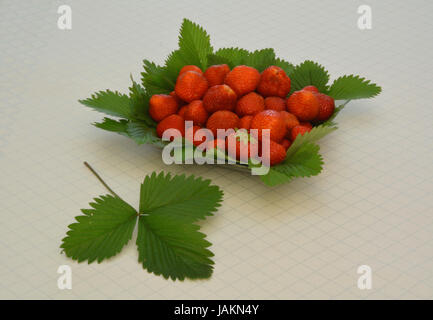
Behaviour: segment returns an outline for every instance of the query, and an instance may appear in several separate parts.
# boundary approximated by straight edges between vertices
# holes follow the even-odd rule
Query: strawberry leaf
[[[224,63],[229,64],[230,68],[234,68],[236,66],[244,64],[249,54],[248,50],[237,48],[222,48],[218,50],[217,50],[213,56],[212,57],[212,64],[219,64]],[[221,60],[216,60],[219,59]]]
[[[303,89],[305,86],[312,85],[316,86],[320,92],[327,92],[327,84],[329,80],[329,75],[325,68],[317,63],[307,60],[302,63],[296,66],[291,76],[291,92],[297,91]]]
[[[140,216],[138,226],[137,244],[139,255],[139,261],[147,271],[157,275],[161,275],[165,278],[184,280],[185,278],[196,279],[210,278],[213,270],[212,266],[213,262],[210,258],[214,255],[207,249],[211,244],[204,239],[205,235],[199,232],[199,227],[192,224],[186,224],[180,223],[176,220],[167,219],[165,216],[153,215]]]
[[[136,223],[137,213],[135,209],[119,198],[109,195],[94,199],[90,206],[94,209],[82,209],[83,215],[76,217],[77,222],[70,225],[66,236],[62,241],[61,247],[67,256],[79,262],[87,260],[89,264],[97,260],[98,263],[115,255],[126,245],[131,238]]]
[[[133,113],[130,104],[129,97],[116,91],[107,90],[97,92],[87,99],[79,100],[80,103],[97,111],[113,116],[123,118],[133,118]]]
[[[244,64],[255,68],[261,72],[265,69],[271,65],[275,64],[275,54],[273,49],[271,48],[266,48],[268,49],[257,50],[247,55],[245,59]]]
[[[167,94],[174,90],[175,83],[169,73],[165,67],[158,66],[154,63],[147,60],[143,60],[143,66],[145,71],[141,73],[142,79],[142,84],[148,94],[151,96],[155,94]]]
[[[149,126],[142,122],[129,122],[127,125],[126,131],[129,137],[133,139],[137,144],[152,144],[160,147],[164,147],[166,145],[165,142],[160,139],[156,134],[155,128]]]
[[[108,131],[115,132],[128,136],[127,131],[127,129],[128,121],[124,119],[116,120],[109,118],[105,117],[102,122],[98,123],[93,123],[93,125],[101,129]]]
[[[141,85],[134,81],[131,76],[132,84],[129,89],[130,93],[129,95],[130,101],[131,111],[133,118],[145,121],[148,124],[154,126],[156,125],[155,121],[150,117],[149,112],[149,102],[151,95],[147,93],[145,89]]]
[[[328,94],[336,100],[351,99],[358,99],[369,98],[373,97],[377,95],[381,92],[381,87],[380,87],[373,83],[370,83],[370,80],[353,75],[347,75],[339,78],[335,80],[329,89]]]
[[[290,63],[282,59],[278,58],[276,58],[274,64],[275,65],[283,69],[288,76],[291,77],[294,71],[295,67]]]

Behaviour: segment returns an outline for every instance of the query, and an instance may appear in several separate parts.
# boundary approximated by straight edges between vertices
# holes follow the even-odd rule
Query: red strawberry
[[[208,82],[210,87],[212,86],[224,84],[224,80],[226,76],[230,71],[229,65],[225,64],[221,64],[219,65],[213,65],[208,68],[205,72],[204,75]]]
[[[177,76],[179,76],[184,73],[188,71],[192,71],[196,72],[200,74],[203,74],[202,70],[198,67],[194,65],[185,65],[184,68],[183,66],[179,72],[179,75]]]
[[[215,139],[217,136],[217,129],[233,129],[238,127],[239,119],[239,117],[234,113],[230,111],[224,110],[219,110],[221,111],[217,111],[210,116],[207,122],[206,127],[212,131],[214,135]]]
[[[310,91],[300,90],[302,91],[297,91],[292,94],[287,100],[287,110],[291,113],[295,115],[300,121],[310,121],[316,118],[319,112],[319,102],[316,96],[316,94]]]
[[[169,95],[163,94],[156,94],[151,97],[149,101],[149,113],[153,120],[159,122],[168,116],[174,114],[178,111],[178,103],[175,98]]]
[[[186,71],[179,76],[176,83],[175,88],[175,92],[178,97],[183,100],[187,102],[191,102],[194,100],[200,100],[208,89],[208,84],[206,78],[202,75],[194,71]]]
[[[306,133],[311,131],[311,128],[308,127],[303,125],[299,125],[292,128],[291,133],[291,137],[292,143],[300,133],[301,136],[302,135]]]
[[[260,78],[260,74],[258,70],[254,68],[245,65],[241,65],[234,68],[227,74],[224,82],[234,90],[239,97],[247,93],[251,92],[255,90],[259,82]]]
[[[286,109],[286,104],[285,100],[279,97],[266,97],[264,101],[265,105],[265,109],[273,110],[278,111],[285,111]]]
[[[235,112],[241,117],[248,115],[254,115],[264,110],[265,106],[264,104],[264,100],[262,96],[254,92],[250,92],[239,99],[236,106]]]
[[[257,91],[261,94],[266,97],[273,96],[277,96],[283,98],[287,96],[290,91],[291,82],[289,77],[286,74],[282,68],[275,66],[270,66],[262,72],[258,86]]]
[[[193,125],[195,126],[190,127],[186,130],[185,135],[186,139],[193,143],[193,145],[195,145],[197,147],[203,143],[206,139],[206,137],[201,137],[203,138],[199,139],[196,137],[196,132],[202,128],[199,126]]]
[[[325,121],[329,119],[332,115],[334,113],[335,107],[335,103],[333,98],[325,94],[320,93],[316,93],[316,97],[318,98],[319,104],[319,112],[315,120],[318,121]]]
[[[284,119],[279,112],[272,110],[265,110],[255,115],[251,122],[250,130],[253,129],[258,129],[258,140],[262,140],[262,129],[270,129],[270,139],[276,141],[281,141],[286,134],[287,130],[286,125]]]
[[[287,151],[288,149],[291,145],[291,141],[287,139],[283,139],[283,140],[281,144]]]
[[[264,155],[262,151],[262,157],[264,162],[268,159],[270,166],[272,166],[276,165],[280,163],[285,160],[286,154],[286,150],[284,146],[274,141],[270,140],[269,149],[269,155],[265,154]]]
[[[184,105],[186,106],[182,106],[179,110],[177,114],[183,117],[184,118],[186,110],[187,110],[188,105]]]
[[[236,94],[229,86],[225,85],[217,85],[210,87],[204,96],[203,101],[204,107],[209,113],[213,113],[220,110],[226,110],[230,111],[234,110],[236,103],[237,98]]]
[[[244,129],[249,130],[250,128],[251,122],[253,118],[253,116],[245,116],[240,119],[238,126],[239,129]]]
[[[281,114],[285,121],[286,126],[288,130],[288,133],[294,127],[300,124],[297,118],[292,114],[286,111],[281,111],[280,114]]]
[[[203,102],[200,100],[194,100],[188,105],[186,110],[184,114],[184,119],[187,120],[193,121],[193,125],[203,126],[206,122],[208,118],[208,113],[205,108],[204,109]]]
[[[306,127],[310,130],[313,128],[312,124],[309,122],[301,122],[298,124]]]
[[[176,114],[173,114],[165,118],[160,122],[158,124],[156,128],[157,135],[161,138],[166,130],[173,129],[178,129],[181,134],[181,136],[184,136],[185,132],[184,123],[184,119],[180,116]],[[174,140],[173,136],[170,140]],[[171,132],[167,132],[168,135]]]
[[[307,86],[302,89],[303,90],[314,92],[318,93],[320,91],[317,89],[318,88],[312,85],[309,86]]]
[[[251,150],[253,144],[257,151],[259,147],[258,142],[254,137],[250,137],[248,133],[244,130],[238,130],[240,131],[234,132],[227,136],[226,149],[228,153],[231,157],[241,161],[242,162],[248,162],[248,160],[251,156]]]
[[[170,96],[171,96],[176,99],[176,100],[178,103],[179,107],[181,107],[187,104],[179,98],[176,94],[175,91],[171,91],[173,92],[170,92]]]

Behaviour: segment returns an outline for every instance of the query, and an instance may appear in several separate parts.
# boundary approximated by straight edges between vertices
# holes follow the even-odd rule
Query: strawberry
[[[219,110],[221,111],[217,111],[210,116],[207,122],[206,127],[212,131],[214,135],[214,137],[217,137],[217,129],[233,129],[237,127],[239,122],[239,117],[234,113],[230,111],[224,110]]]
[[[204,75],[208,82],[210,87],[212,86],[224,84],[224,80],[226,76],[230,71],[229,65],[225,64],[221,64],[219,65],[213,65],[208,68],[205,72]]]
[[[241,161],[242,162],[248,162],[248,160],[251,156],[251,148],[254,144],[257,151],[259,147],[258,142],[255,138],[250,136],[245,130],[239,130],[228,135],[226,142],[226,149],[228,153],[231,157]]]
[[[319,101],[316,96],[316,94],[310,91],[300,90],[302,91],[297,91],[292,94],[287,100],[287,110],[291,113],[295,115],[300,121],[310,121],[316,118],[319,112]]]
[[[186,110],[187,110],[188,105],[184,105],[186,106],[182,106],[179,110],[177,114],[183,117],[184,118]]]
[[[286,150],[286,152],[291,145],[291,141],[287,139],[283,139],[283,142],[282,140],[281,144]]]
[[[149,101],[149,113],[153,120],[159,122],[168,116],[174,114],[178,111],[178,103],[175,98],[169,95],[165,94],[156,94],[151,97]]]
[[[185,135],[184,120],[182,117],[176,114],[173,114],[165,118],[160,122],[158,124],[156,128],[157,135],[161,138],[166,130],[173,129],[177,129],[181,133],[181,137]],[[170,140],[172,141],[175,138],[171,136]],[[168,135],[171,132],[167,132]]]
[[[241,65],[232,69],[226,76],[224,82],[234,90],[239,97],[244,95],[255,90],[259,82],[260,78],[260,74],[258,70],[254,68],[245,65]]]
[[[195,126],[190,127],[186,130],[185,135],[186,139],[193,143],[193,145],[197,147],[203,143],[206,139],[206,137],[204,136],[200,139],[199,140],[196,136],[196,132],[202,128],[199,126],[193,125]]]
[[[279,97],[266,97],[264,101],[265,105],[265,109],[273,110],[278,111],[285,111],[286,109],[286,104],[285,100]]]
[[[281,111],[280,113],[284,119],[288,132],[294,127],[300,124],[297,118],[292,114],[286,111]]]
[[[280,163],[285,160],[286,154],[286,150],[284,146],[274,141],[270,140],[269,149],[269,155],[263,154],[262,152],[263,161],[269,160],[270,167],[276,165]]]
[[[181,107],[187,104],[179,98],[176,94],[175,91],[171,91],[169,95],[173,97],[178,103],[179,107]]]
[[[319,112],[315,120],[320,122],[328,120],[332,115],[334,113],[335,107],[335,103],[333,98],[325,94],[320,93],[316,93],[316,97],[318,98],[319,104]]]
[[[194,65],[185,65],[184,68],[183,66],[179,72],[178,76],[179,76],[184,73],[188,71],[192,71],[196,72],[200,74],[203,74],[202,70],[198,67]]]
[[[309,122],[300,122],[299,125],[307,127],[310,131],[313,127],[312,124]]]
[[[206,78],[202,75],[194,71],[186,71],[179,76],[176,82],[175,88],[175,92],[178,97],[183,100],[187,102],[191,102],[194,100],[200,100],[208,89],[208,84]]]
[[[248,130],[250,129],[251,121],[253,118],[253,116],[243,116],[239,121],[238,128],[240,129],[244,129]]]
[[[235,111],[236,112],[238,116],[242,117],[248,115],[254,115],[264,110],[265,109],[264,98],[260,95],[254,92],[251,92],[241,97],[237,102],[236,108]]]
[[[279,112],[272,110],[265,110],[255,115],[251,122],[250,130],[253,129],[257,129],[258,138],[261,142],[262,136],[262,129],[270,129],[270,139],[276,141],[281,141],[286,134],[287,130],[286,125],[284,119]]]
[[[291,133],[291,137],[292,143],[300,133],[301,136],[302,135],[306,133],[306,132],[310,132],[311,130],[312,129],[307,126],[301,125],[299,125],[292,128]]]
[[[302,90],[314,92],[318,93],[320,91],[317,89],[318,88],[312,85],[310,85],[305,87],[302,89]]]
[[[226,110],[230,111],[234,110],[236,103],[237,98],[236,94],[229,86],[225,85],[216,85],[209,88],[209,89],[204,96],[203,101],[204,107],[209,113],[213,113],[220,110]]]
[[[262,72],[259,83],[257,89],[258,92],[265,97],[273,96],[277,96],[283,98],[287,96],[290,91],[291,81],[282,68],[275,66],[270,66]]]
[[[204,109],[203,102],[200,100],[194,100],[188,105],[184,114],[184,119],[187,120],[193,121],[193,125],[203,126],[206,122],[208,118],[208,113],[205,108]]]

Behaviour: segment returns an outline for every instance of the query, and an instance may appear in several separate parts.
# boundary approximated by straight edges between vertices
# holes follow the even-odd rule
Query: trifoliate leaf
[[[307,60],[300,64],[296,66],[291,76],[291,92],[300,90],[309,85],[313,85],[317,87],[320,92],[327,92],[327,84],[329,80],[329,75],[325,68],[317,63]]]
[[[290,63],[282,59],[278,58],[276,58],[274,64],[275,65],[283,69],[288,76],[291,77],[294,71],[295,67]]]
[[[158,137],[157,137],[155,128],[149,126],[142,122],[129,122],[126,131],[129,136],[138,144],[151,144],[163,147],[165,146],[165,142]]]
[[[132,79],[132,85],[129,89],[130,93],[129,96],[130,100],[131,112],[134,118],[145,121],[148,125],[156,126],[155,121],[150,117],[149,112],[149,102],[151,95],[147,93],[143,87]]]
[[[128,242],[131,238],[136,223],[137,213],[135,209],[119,198],[109,195],[94,199],[90,206],[94,209],[85,209],[81,211],[85,214],[76,217],[77,223],[70,224],[67,236],[63,240],[61,247],[67,256],[79,262],[87,260],[90,263],[96,260],[98,263],[117,254]]]
[[[244,64],[255,68],[261,72],[268,67],[275,64],[275,54],[273,49],[271,48],[266,48],[268,49],[257,50],[249,54],[248,55],[244,60]]]
[[[150,96],[156,94],[167,94],[174,90],[175,83],[166,68],[158,66],[154,63],[147,60],[143,60],[143,65],[145,72],[141,72],[142,80],[142,84],[146,91]]]
[[[98,123],[93,123],[93,125],[101,129],[109,131],[114,132],[128,136],[127,131],[127,127],[128,121],[124,119],[116,120],[109,118],[105,117],[102,122]]]
[[[133,116],[132,111],[130,105],[130,101],[127,95],[122,94],[116,91],[107,90],[105,91],[100,91],[94,94],[90,98],[83,100],[79,100],[80,103],[97,111],[110,115],[122,118],[132,118]]]
[[[137,244],[139,255],[139,260],[148,271],[157,275],[161,275],[165,278],[184,280],[185,278],[196,279],[210,278],[213,270],[212,266],[213,262],[210,258],[214,255],[207,249],[211,244],[204,239],[205,235],[199,232],[199,227],[192,224],[179,223],[179,221],[169,219],[165,216],[152,214],[147,216],[140,216],[138,226]]]
[[[236,66],[244,64],[249,54],[248,50],[237,48],[221,48],[215,52],[215,56],[225,60],[217,61],[219,62],[213,61],[215,62],[211,64],[217,64],[226,63],[231,67],[229,68],[233,68]],[[215,59],[217,58],[212,58]]]
[[[369,98],[373,97],[377,95],[381,92],[381,87],[380,87],[373,83],[370,83],[370,80],[353,75],[346,75],[335,80],[329,89],[328,94],[336,100],[349,99],[358,99]]]
[[[187,177],[183,175],[172,176],[168,174],[161,173],[157,175],[154,172],[151,176],[147,176],[141,186],[140,199],[140,206],[139,210],[140,214],[165,217],[171,219],[184,223],[197,221],[213,214],[220,205],[222,199],[223,193],[218,187],[210,184],[210,180],[205,180],[191,176]]]
[[[187,19],[184,19],[181,27],[179,39],[179,51],[178,53],[186,64],[190,64],[195,65],[199,67],[204,71],[207,66],[207,56],[213,52],[213,49],[210,44],[210,37],[203,28]]]
[[[297,177],[308,177],[316,175],[320,173],[322,169],[323,161],[321,156],[319,153],[319,146],[310,142],[306,142],[299,147],[295,152],[290,155],[287,152],[287,157],[281,164],[271,167],[269,173],[260,177],[265,184],[272,186],[279,184],[288,182]]]

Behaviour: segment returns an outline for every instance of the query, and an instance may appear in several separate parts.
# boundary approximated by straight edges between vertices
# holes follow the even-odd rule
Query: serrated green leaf
[[[244,64],[249,54],[248,50],[237,48],[221,48],[215,52],[215,56],[224,60],[222,60],[217,63],[211,63],[214,64],[219,64],[224,63],[229,64],[230,68],[234,68],[236,66]]]
[[[137,243],[139,255],[139,261],[147,271],[157,275],[161,275],[165,278],[184,280],[185,278],[196,279],[210,278],[213,270],[212,266],[213,262],[210,258],[214,255],[207,249],[211,244],[205,240],[205,235],[199,232],[199,227],[192,224],[182,224],[175,220],[168,219],[164,216],[152,215],[139,217]]]
[[[257,50],[249,54],[248,55],[245,59],[244,64],[255,68],[261,72],[268,67],[275,64],[275,53],[273,49],[271,48],[265,48],[267,49]]]
[[[127,127],[128,121],[124,119],[116,120],[108,118],[105,117],[102,122],[98,123],[93,123],[93,125],[99,128],[107,131],[116,132],[120,134],[127,135]]]
[[[373,97],[377,95],[381,92],[381,87],[380,87],[373,83],[370,83],[370,80],[353,75],[347,75],[339,78],[335,80],[329,89],[328,94],[336,100],[349,99],[358,99],[369,98]]]
[[[329,75],[325,68],[317,63],[307,60],[302,63],[296,66],[291,76],[291,92],[297,91],[303,89],[305,86],[312,85],[316,86],[320,92],[327,92],[327,84],[329,80]]]
[[[151,144],[156,145],[160,147],[165,147],[165,142],[160,139],[156,134],[156,128],[150,127],[146,124],[142,122],[129,122],[127,126],[127,134],[138,144]]]
[[[131,110],[129,97],[116,91],[107,90],[97,92],[87,99],[79,100],[80,103],[97,111],[110,115],[122,118],[132,118],[133,116]]]
[[[291,77],[294,71],[295,67],[290,63],[282,59],[278,58],[276,58],[274,64],[275,65],[283,69],[288,76]]]
[[[87,260],[89,264],[96,260],[98,263],[117,254],[128,242],[131,238],[136,222],[137,213],[135,209],[119,198],[110,195],[106,195],[96,199],[89,205],[94,209],[87,209],[83,210],[84,215],[76,217],[77,222],[70,225],[66,236],[62,241],[61,247],[67,256],[79,262]]]
[[[286,175],[286,174],[274,169],[274,167],[270,167],[269,172],[265,175],[261,175],[260,178],[266,185],[270,186],[274,186],[290,182],[293,178],[293,177]]]
[[[180,70],[186,65],[194,64],[193,63],[193,62],[189,63],[189,62],[185,60],[180,50],[175,50],[167,57],[166,62],[165,61],[166,65],[167,72],[173,83],[175,83],[179,74]]]
[[[326,126],[322,124],[313,128],[310,132],[306,132],[306,133],[302,135],[298,135],[291,145],[287,151],[286,158],[289,158],[298,151],[298,149],[304,145],[306,143],[313,143],[317,141],[337,129],[336,127]]]
[[[140,199],[140,207],[139,212],[143,214],[160,216],[169,219],[173,219],[182,223],[197,221],[213,214],[220,205],[222,199],[223,193],[216,185],[210,185],[210,180],[204,180],[201,178],[197,178],[192,175],[188,177],[184,175],[171,176],[170,174],[164,175],[164,172],[157,175],[154,173],[146,178],[141,186]]]
[[[210,37],[203,28],[187,19],[184,19],[181,27],[179,39],[179,54],[182,58],[185,64],[189,64],[198,66],[204,71],[207,66],[207,56],[213,52],[213,49],[210,43]]]
[[[158,66],[154,63],[147,60],[143,60],[143,66],[145,71],[141,73],[142,79],[142,84],[146,91],[150,96],[156,94],[167,94],[174,90],[175,83],[169,73],[165,67]]]
[[[145,89],[141,85],[134,81],[131,76],[132,84],[129,88],[130,93],[129,96],[130,100],[131,112],[134,118],[145,121],[148,124],[152,126],[156,126],[156,122],[150,117],[149,112],[149,102],[151,95],[147,93]]]

